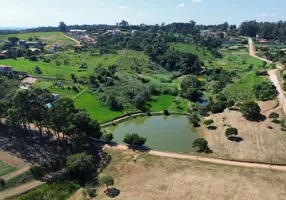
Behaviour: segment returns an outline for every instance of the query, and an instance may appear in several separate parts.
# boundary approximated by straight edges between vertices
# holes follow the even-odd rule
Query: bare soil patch
[[[1,148],[0,151],[0,160],[1,160],[7,164],[17,168],[19,169],[29,167],[29,164],[16,156],[13,155],[7,152],[1,151]]]
[[[253,169],[225,166],[213,164],[208,164],[194,161],[190,161],[167,158],[162,158],[144,153],[135,153],[131,151],[127,151],[121,152],[117,150],[108,150],[112,155],[112,162],[103,173],[115,177],[115,188],[120,190],[120,195],[115,199],[134,200],[146,200],[144,199],[152,200],[163,199],[167,200],[196,199],[217,199],[226,200],[235,199],[239,200],[244,199],[286,199],[286,173],[280,172],[274,172],[269,170]],[[111,199],[104,194],[106,187],[99,189],[97,199]],[[136,156],[136,161],[133,160]]]
[[[213,126],[218,128],[215,130],[210,130],[203,126],[202,125],[201,132],[202,136],[209,142],[209,146],[213,151],[213,156],[224,159],[234,160],[249,161],[269,163],[272,156],[273,163],[286,164],[286,132],[281,131],[281,126],[277,124],[273,123],[269,119],[259,122],[252,122],[245,119],[240,112],[236,111],[230,111],[228,110],[223,113],[212,115],[208,117],[214,120]],[[225,135],[225,130],[229,127],[233,127],[238,128],[239,136],[243,141],[237,142],[228,140]],[[272,129],[267,128],[271,125]]]

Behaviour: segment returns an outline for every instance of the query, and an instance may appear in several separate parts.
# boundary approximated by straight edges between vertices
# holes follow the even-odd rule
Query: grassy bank
[[[67,181],[63,182],[58,182],[47,184],[46,184],[35,190],[16,198],[16,200],[37,200],[35,199],[44,200],[65,200],[67,199],[75,193],[80,187],[78,184],[70,181]]]
[[[7,174],[16,170],[17,168],[14,167],[7,164],[0,160],[0,176],[6,175]]]

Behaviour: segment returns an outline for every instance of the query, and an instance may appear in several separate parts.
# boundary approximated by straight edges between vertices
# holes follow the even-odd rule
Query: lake
[[[181,152],[183,153],[196,151],[192,148],[192,144],[195,139],[199,138],[199,136],[194,128],[189,123],[188,116],[181,116],[173,115],[171,116],[161,116],[141,117],[124,122],[121,123],[116,126],[111,127],[107,128],[112,131],[114,135],[114,140],[119,144],[123,144],[123,137],[125,133],[137,133],[141,136],[147,137],[147,141],[145,145],[154,150],[166,151],[173,152]]]

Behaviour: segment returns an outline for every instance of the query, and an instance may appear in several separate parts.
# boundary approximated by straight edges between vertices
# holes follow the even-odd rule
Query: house
[[[258,41],[257,39],[258,43],[265,44],[269,42],[265,39],[258,39]]]
[[[113,34],[113,30],[109,30],[105,33],[109,34]]]
[[[21,40],[17,43],[20,45],[26,45],[26,40]]]
[[[233,47],[229,47],[228,50],[238,50],[239,47],[237,46],[231,46]]]
[[[56,52],[56,49],[53,47],[51,47],[47,50],[49,51],[47,52],[52,54]]]
[[[12,66],[8,66],[0,65],[0,73],[5,72],[9,73],[13,73],[13,69]]]
[[[131,34],[132,33],[133,36],[135,33],[135,32],[139,31],[137,30],[132,30]]]
[[[83,45],[82,45],[79,43],[76,44],[72,46],[74,47],[81,48],[85,46]]]
[[[37,42],[26,42],[25,45],[28,46],[34,46],[38,44]]]
[[[30,54],[37,55],[41,53],[41,50],[37,48],[29,48],[28,51]]]
[[[60,99],[60,94],[58,94],[52,93],[52,95],[54,99],[55,100]]]
[[[225,41],[224,40],[223,45],[232,45],[234,43],[231,41]]]
[[[118,29],[114,29],[116,30],[113,30],[113,35],[119,35],[121,32],[122,31]]]
[[[0,52],[0,56],[6,56],[6,55],[8,51],[9,50],[5,50]]]

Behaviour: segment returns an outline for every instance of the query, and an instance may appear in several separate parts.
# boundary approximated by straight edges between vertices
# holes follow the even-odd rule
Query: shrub
[[[190,123],[195,127],[199,127],[200,125],[200,121],[199,117],[195,114],[191,114],[189,118]]]
[[[102,137],[103,137],[104,140],[108,142],[112,141],[113,137],[114,139],[113,133],[109,132],[105,132]]]
[[[72,88],[77,94],[79,92],[78,88],[76,86],[72,86]]]
[[[169,111],[167,110],[162,111],[165,113],[163,114],[167,116],[170,115]]]
[[[94,186],[90,185],[87,185],[89,186],[86,186],[85,190],[87,194],[90,198],[95,198],[96,196],[96,189],[92,187]]]
[[[211,119],[209,120],[205,120],[204,123],[206,126],[209,126],[215,122]]]
[[[239,135],[238,134],[238,130],[236,128],[230,127],[232,128],[228,128],[225,133],[226,137],[233,136]]]
[[[145,137],[139,136],[138,134],[132,133],[134,134],[125,133],[123,142],[127,143],[129,145],[143,146],[147,140],[147,138]]]
[[[4,187],[5,183],[5,180],[2,178],[0,178],[0,186],[3,187]]]
[[[102,185],[106,185],[107,189],[108,189],[109,186],[113,186],[114,184],[114,178],[110,176],[103,176],[99,178],[99,184]]]
[[[42,72],[40,68],[41,67],[36,66],[34,70],[35,73],[38,74],[42,74]]]
[[[271,119],[275,119],[279,118],[279,114],[278,114],[274,112],[272,112],[271,114],[270,112],[269,118]]]
[[[227,102],[227,107],[230,108],[234,106],[235,104],[235,102],[231,100]]]

